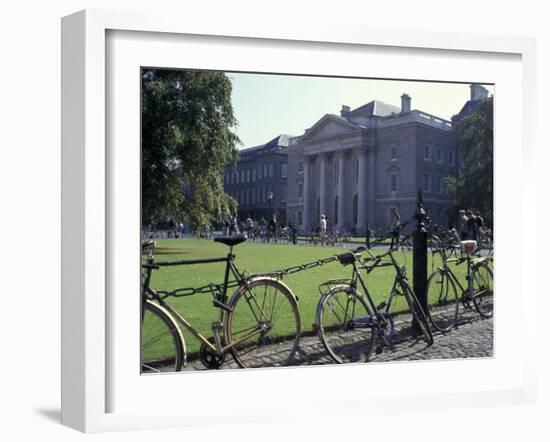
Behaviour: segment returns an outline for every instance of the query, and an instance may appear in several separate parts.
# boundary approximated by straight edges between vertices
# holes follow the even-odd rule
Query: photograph
[[[493,84],[384,78],[363,78],[224,71],[141,66],[141,213],[139,242],[141,249],[141,312],[140,373],[144,375],[240,368],[265,368],[493,357],[494,185]]]

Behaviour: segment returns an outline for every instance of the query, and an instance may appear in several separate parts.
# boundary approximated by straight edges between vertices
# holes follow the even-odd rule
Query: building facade
[[[291,137],[283,134],[276,137],[265,144],[241,150],[237,167],[227,166],[224,172],[224,191],[238,202],[239,206],[237,217],[242,220],[249,216],[258,221],[263,217],[268,221],[274,213],[280,223],[286,223],[287,181],[287,158],[286,151]]]
[[[340,115],[326,114],[299,137],[292,138],[286,151],[288,158],[288,187],[287,218],[289,222],[295,223],[306,233],[318,227],[322,215],[326,216],[329,224],[338,230],[364,235],[367,224],[372,228],[386,228],[391,225],[393,209],[398,209],[402,221],[414,214],[417,191],[422,190],[425,205],[435,223],[447,225],[448,221],[442,210],[450,205],[452,199],[445,186],[445,177],[456,176],[461,166],[462,154],[459,150],[453,125],[450,121],[411,108],[411,98],[404,93],[401,98],[401,108],[374,100],[354,110],[342,105]]]

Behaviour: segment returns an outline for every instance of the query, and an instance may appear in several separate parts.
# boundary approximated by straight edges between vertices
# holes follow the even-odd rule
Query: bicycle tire
[[[424,336],[428,346],[431,346],[434,342],[433,334],[432,333],[427,316],[422,307],[416,296],[408,284],[402,284],[402,288],[403,292],[408,304],[411,311],[412,316],[421,332]]]
[[[439,331],[443,333],[448,332],[457,325],[459,306],[458,293],[454,282],[446,270],[438,269],[431,274],[428,280],[427,285],[428,310],[427,313],[431,324]],[[449,294],[449,289],[452,292]]]
[[[226,343],[231,349],[232,356],[240,368],[257,368],[262,367],[285,366],[290,364],[298,347],[301,331],[301,323],[297,299],[290,289],[283,283],[275,279],[267,277],[261,277],[249,281],[235,292],[228,304],[231,310],[226,314],[224,322]],[[249,333],[256,333],[251,337],[244,339]],[[277,318],[273,317],[277,312]]]
[[[316,324],[320,340],[330,357],[337,363],[368,362],[375,346],[376,336],[374,327],[362,328],[353,327],[353,319],[373,315],[372,310],[361,294],[348,285],[338,285],[326,291],[320,299],[316,312]],[[345,308],[339,300],[338,297],[347,298]],[[351,301],[353,305],[350,312],[348,311]],[[358,302],[360,309],[355,309]],[[338,306],[341,311],[337,315]]]
[[[142,374],[158,373],[163,372],[175,372],[180,371],[186,364],[186,350],[185,341],[181,331],[176,322],[166,310],[157,304],[147,300],[144,304],[144,309],[141,327],[141,347],[140,351],[141,369]]]
[[[493,272],[490,265],[486,261],[474,266],[472,273],[472,283],[474,292],[472,298],[475,308],[482,317],[489,318],[493,316]]]

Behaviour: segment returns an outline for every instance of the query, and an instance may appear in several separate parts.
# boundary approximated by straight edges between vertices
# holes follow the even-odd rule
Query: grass
[[[265,272],[308,262],[343,252],[347,250],[343,248],[285,244],[271,244],[247,242],[234,247],[236,265],[242,271],[253,273]],[[299,298],[299,307],[303,332],[312,332],[316,307],[320,297],[318,289],[320,283],[333,278],[345,278],[351,276],[351,267],[344,267],[336,261],[325,265],[284,277],[283,282],[288,285]],[[196,287],[203,286],[211,282],[219,283],[223,281],[225,263],[204,264],[166,267],[153,271],[151,287],[156,290],[171,290],[183,287]],[[225,256],[228,250],[227,246],[205,239],[171,239],[157,241],[156,261],[218,257]],[[170,297],[166,300],[205,337],[212,336],[211,323],[219,319],[219,309],[213,307],[211,294],[198,294],[189,297],[179,298]],[[383,267],[370,273],[367,278],[368,288],[377,303],[386,299],[396,274],[392,267]],[[406,265],[410,280],[412,280],[412,252],[399,252],[396,256],[402,264]],[[196,352],[200,347],[200,342],[183,328],[184,337],[189,352]],[[407,309],[405,299],[398,296],[392,310],[401,311]],[[465,264],[456,268],[460,281],[465,273]],[[429,254],[428,274],[437,266],[437,261],[432,268],[431,254]],[[384,252],[376,250],[375,253]]]

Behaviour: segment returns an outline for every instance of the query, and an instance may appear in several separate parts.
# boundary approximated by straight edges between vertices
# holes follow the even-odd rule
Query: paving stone
[[[411,327],[411,316],[406,314],[395,317],[396,336],[392,340],[392,348],[384,347],[382,353],[378,354],[373,353],[370,362],[383,362],[417,360],[431,360],[488,357],[493,357],[493,318],[484,319],[474,310],[461,309],[457,327],[447,333],[434,332],[434,344],[429,347],[423,339],[417,336]],[[321,365],[334,363],[320,342],[317,335],[301,337],[300,344],[291,364],[292,366],[309,365]],[[270,348],[262,349],[261,361],[268,367],[269,361],[278,360],[272,356],[282,351],[281,344],[277,344]],[[185,370],[191,371],[205,369],[199,360],[189,361]],[[223,369],[237,368],[237,365],[228,354],[228,359],[224,362]]]

